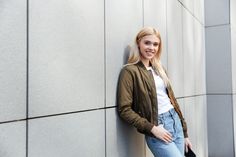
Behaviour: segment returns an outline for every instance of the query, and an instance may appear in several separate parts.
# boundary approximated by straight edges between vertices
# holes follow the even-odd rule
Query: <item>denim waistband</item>
[[[172,116],[176,113],[175,109],[173,108],[168,111],[164,113],[159,114],[158,117],[161,118]]]

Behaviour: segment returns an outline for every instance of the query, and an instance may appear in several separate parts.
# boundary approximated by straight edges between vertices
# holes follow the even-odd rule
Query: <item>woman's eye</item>
[[[152,43],[151,41],[145,41],[144,44],[147,45],[154,45],[152,46],[156,47],[160,44],[156,42]]]
[[[160,44],[157,43],[152,44],[156,47]]]
[[[148,45],[152,44],[151,43],[150,41],[147,41],[143,44]]]

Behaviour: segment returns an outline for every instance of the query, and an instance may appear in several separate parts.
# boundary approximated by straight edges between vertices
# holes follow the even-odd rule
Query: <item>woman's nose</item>
[[[154,45],[152,44],[150,44],[149,47],[149,49],[154,49]]]

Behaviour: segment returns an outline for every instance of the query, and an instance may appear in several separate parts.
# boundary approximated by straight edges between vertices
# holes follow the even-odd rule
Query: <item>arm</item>
[[[117,94],[117,98],[118,112],[121,118],[123,119],[130,124],[137,128],[140,132],[147,133],[151,133],[151,129],[152,129],[154,125],[152,124],[146,119],[142,117],[133,110],[132,108],[134,96],[133,94],[134,84],[134,79],[131,73],[131,72],[124,68],[123,68],[120,74],[118,85]]]

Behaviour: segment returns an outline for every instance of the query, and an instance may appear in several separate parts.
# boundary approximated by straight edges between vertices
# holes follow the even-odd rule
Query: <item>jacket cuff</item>
[[[184,138],[188,138],[188,134],[187,131],[184,131]]]
[[[148,134],[152,134],[151,131],[154,126],[155,125],[149,122],[148,121],[145,125],[145,132],[150,133]]]

